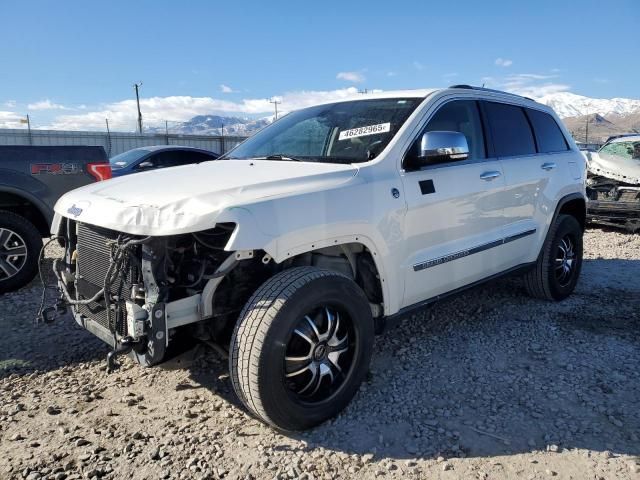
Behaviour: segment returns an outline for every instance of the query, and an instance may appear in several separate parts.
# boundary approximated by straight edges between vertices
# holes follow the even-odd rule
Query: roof
[[[384,91],[376,90],[369,92],[361,92],[353,94],[347,94],[342,98],[329,100],[325,102],[321,102],[321,104],[329,104],[350,101],[392,98],[424,98],[436,92],[453,91],[477,92],[486,94],[504,96],[508,98],[514,98],[531,102],[545,107],[547,105],[539,104],[533,99],[508,92],[480,87],[465,85],[456,85],[446,88],[417,89]]]
[[[176,145],[153,145],[149,146],[145,146],[139,147],[129,150],[129,151],[134,150],[157,151],[164,150],[184,150],[201,151],[213,153],[206,149],[197,147]]]
[[[640,141],[640,134],[625,134],[609,139],[608,143],[629,142],[636,142]]]

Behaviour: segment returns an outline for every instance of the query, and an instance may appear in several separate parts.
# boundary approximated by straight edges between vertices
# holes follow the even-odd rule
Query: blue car
[[[210,151],[193,147],[169,145],[163,145],[159,146],[150,146],[142,147],[130,150],[117,155],[110,159],[110,163],[112,171],[112,176],[116,177],[144,171],[175,166],[198,163],[217,159],[220,155]]]

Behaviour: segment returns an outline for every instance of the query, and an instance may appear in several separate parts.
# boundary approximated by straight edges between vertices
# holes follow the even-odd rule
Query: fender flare
[[[579,192],[576,192],[566,195],[559,200],[556,206],[551,222],[547,228],[547,234],[550,227],[556,220],[563,206],[567,204],[568,202],[576,200],[580,200],[584,202],[585,206],[585,219],[582,219],[581,223],[586,226],[586,218],[587,200],[584,194]]]

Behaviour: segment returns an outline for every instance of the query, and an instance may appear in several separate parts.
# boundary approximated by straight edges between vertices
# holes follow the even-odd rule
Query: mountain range
[[[553,108],[578,141],[585,141],[587,130],[586,125],[589,124],[589,141],[601,142],[611,135],[626,133],[640,132],[640,99],[615,98],[609,99],[592,98],[568,92],[559,92],[540,97],[535,100]],[[273,115],[260,118],[255,118],[213,115],[200,115],[177,125],[171,129],[172,133],[203,135],[220,135],[223,128],[226,136],[249,136],[270,123],[274,120]],[[157,131],[164,132],[163,128]]]

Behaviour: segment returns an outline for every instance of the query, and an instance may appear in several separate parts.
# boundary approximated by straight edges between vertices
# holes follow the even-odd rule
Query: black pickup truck
[[[39,252],[43,244],[42,237],[49,237],[55,202],[66,192],[93,182],[111,178],[111,169],[103,147],[83,146],[0,146],[0,294],[21,287],[33,279],[37,272]]]

